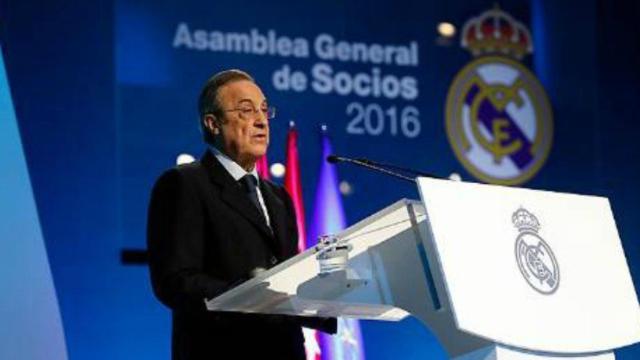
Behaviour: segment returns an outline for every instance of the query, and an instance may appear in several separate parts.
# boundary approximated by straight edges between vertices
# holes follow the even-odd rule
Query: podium
[[[422,201],[400,200],[300,254],[266,271],[206,303],[208,310],[300,316],[339,317],[387,321],[397,321],[409,316],[417,317],[436,336],[451,358],[459,360],[582,359],[596,360],[614,359],[613,350],[640,341],[640,309],[609,203],[606,198],[424,178],[418,178],[417,183]]]

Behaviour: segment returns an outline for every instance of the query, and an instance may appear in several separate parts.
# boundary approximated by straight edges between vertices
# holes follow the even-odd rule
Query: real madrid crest
[[[512,224],[519,230],[519,234],[516,239],[515,251],[516,259],[520,272],[531,287],[542,294],[548,295],[553,293],[558,289],[560,280],[559,266],[555,256],[549,246],[542,238],[539,234],[541,225],[535,215],[523,208],[520,208],[512,214]]]
[[[477,58],[463,68],[456,76],[448,92],[446,107],[446,127],[449,140],[457,158],[472,175],[484,182],[507,185],[517,185],[531,179],[543,165],[550,151],[553,131],[552,111],[545,91],[537,79],[519,60],[533,51],[530,34],[525,26],[497,7],[469,20],[463,27],[461,45]]]

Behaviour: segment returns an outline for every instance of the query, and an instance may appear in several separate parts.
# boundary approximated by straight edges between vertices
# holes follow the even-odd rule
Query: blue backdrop
[[[154,359],[169,358],[170,314],[152,296],[145,266],[124,266],[120,261],[121,248],[143,248],[149,188],[159,173],[174,164],[177,155],[184,152],[199,156],[203,149],[197,124],[196,97],[205,79],[213,73],[232,66],[252,72],[279,113],[273,124],[269,161],[284,161],[284,142],[289,120],[295,120],[300,132],[300,150],[305,206],[311,209],[320,157],[318,126],[327,123],[336,152],[372,158],[441,174],[460,173],[465,180],[475,181],[456,158],[446,138],[444,112],[447,91],[456,73],[473,58],[460,47],[458,38],[448,41],[439,38],[435,26],[446,20],[460,28],[466,20],[494,6],[494,1],[333,1],[312,2],[239,0],[210,2],[204,1],[99,0],[81,3],[60,0],[43,2],[0,0],[0,39],[33,189],[60,307],[70,359]],[[637,225],[640,175],[637,113],[640,99],[640,6],[634,1],[587,0],[583,1],[513,0],[499,2],[502,8],[531,28],[535,51],[523,61],[537,76],[549,96],[554,114],[554,137],[549,159],[526,187],[608,196],[612,204],[636,287],[640,284],[640,231]],[[435,338],[414,319],[397,324],[363,322],[362,329],[368,359],[383,359],[399,353],[402,358],[445,357]],[[402,197],[418,197],[414,187],[359,170],[340,167],[340,178],[351,182],[354,192],[343,200],[349,224]],[[344,59],[329,46],[340,42],[408,48],[411,55],[407,61],[371,61]],[[401,91],[359,92],[346,84],[359,76],[400,83]],[[391,124],[404,113],[414,116],[420,124],[404,127]],[[380,113],[383,124],[356,120],[359,112]],[[639,346],[618,351],[619,359],[639,358]],[[283,75],[287,69],[307,78],[304,85]],[[247,45],[236,40],[244,36],[253,40]]]

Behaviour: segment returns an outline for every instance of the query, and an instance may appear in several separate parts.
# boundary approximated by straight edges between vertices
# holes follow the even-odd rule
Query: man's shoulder
[[[206,168],[204,164],[203,164],[201,160],[195,160],[194,162],[188,163],[178,165],[168,171],[173,170],[185,176],[200,176],[206,173]]]
[[[205,166],[199,161],[195,161],[190,163],[177,165],[164,171],[159,177],[156,182],[156,184],[165,183],[183,183],[181,184],[196,182],[200,182],[206,180],[207,174]]]

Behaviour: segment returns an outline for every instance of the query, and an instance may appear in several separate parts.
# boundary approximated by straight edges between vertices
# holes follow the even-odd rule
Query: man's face
[[[266,153],[269,142],[269,123],[266,114],[267,102],[263,93],[255,83],[247,80],[239,80],[227,84],[221,87],[218,92],[218,99],[223,111],[222,116],[214,125],[221,135],[221,144],[225,153],[245,169],[252,169],[257,159]]]

